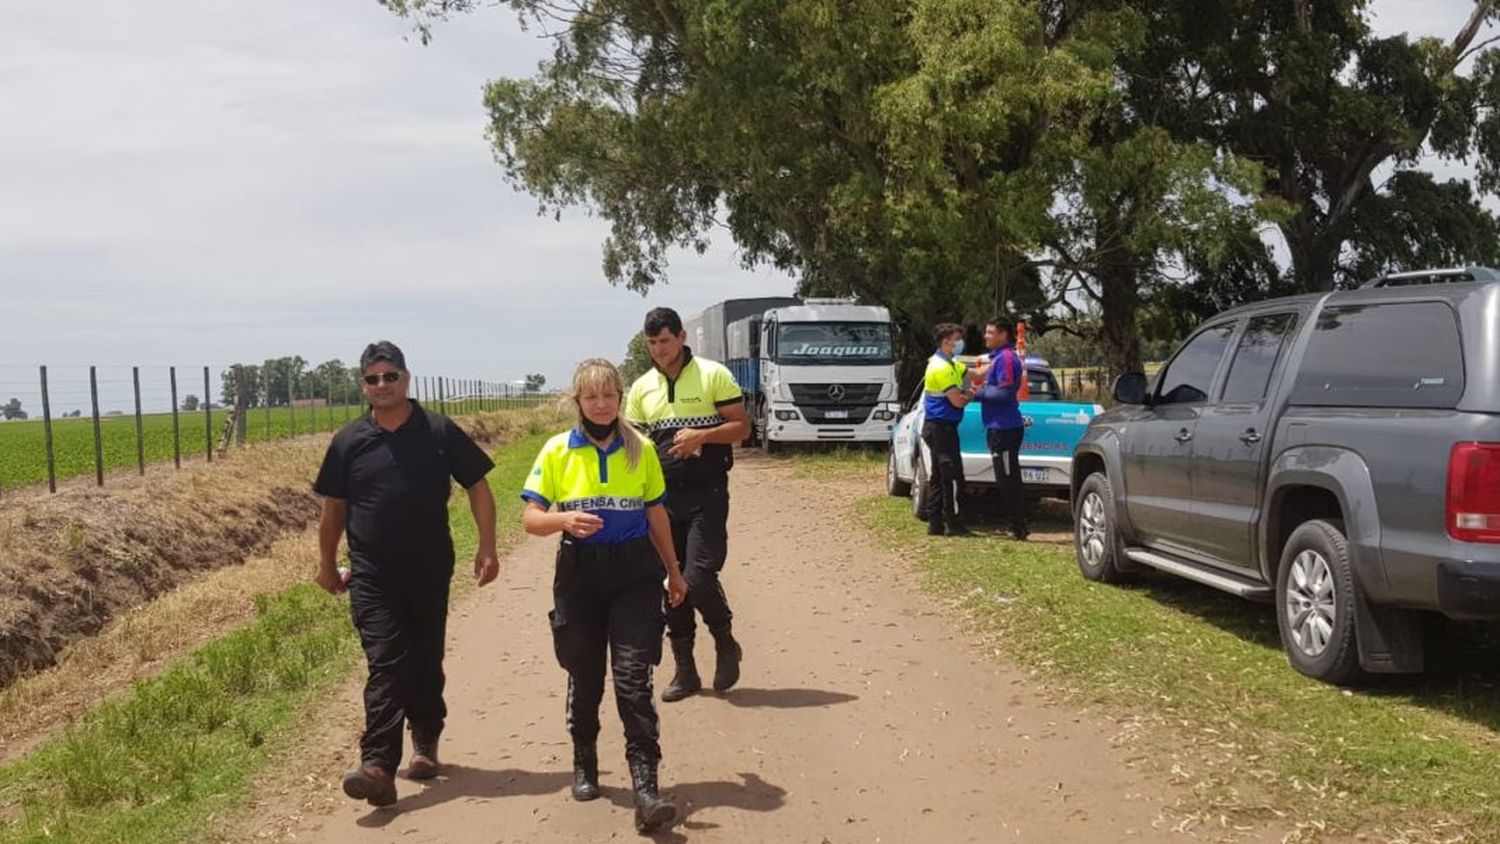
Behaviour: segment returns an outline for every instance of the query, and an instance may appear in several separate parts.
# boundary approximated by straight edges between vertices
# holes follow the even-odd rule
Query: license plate
[[[1048,481],[1049,473],[1047,469],[1041,468],[1029,468],[1023,467],[1021,471],[1023,482],[1032,483],[1044,483]]]
[[[828,419],[845,419],[849,418],[849,412],[846,410],[828,410],[825,415]]]

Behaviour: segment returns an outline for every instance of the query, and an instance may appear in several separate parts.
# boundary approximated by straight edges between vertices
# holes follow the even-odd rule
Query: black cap
[[[367,345],[360,358],[360,366],[362,372],[372,365],[379,362],[385,362],[399,370],[403,371],[407,369],[403,352],[394,344],[388,341],[382,340]]]

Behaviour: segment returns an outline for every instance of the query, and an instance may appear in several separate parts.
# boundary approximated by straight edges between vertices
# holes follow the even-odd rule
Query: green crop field
[[[0,490],[47,482],[47,465],[44,424],[39,420],[0,422]],[[250,409],[248,416],[247,438],[252,442],[286,438],[295,433],[299,435],[335,430],[365,411],[363,405],[339,407]],[[54,447],[58,479],[94,474],[96,466],[92,419],[86,418],[53,419]],[[100,435],[105,472],[137,465],[136,425],[134,415],[100,417]],[[146,463],[173,461],[173,417],[169,412],[142,416],[142,437]],[[184,458],[202,459],[206,442],[205,413],[201,411],[179,413],[181,452]],[[217,453],[227,411],[215,407],[212,418],[212,438]],[[531,407],[537,401],[528,399],[498,399],[486,403],[486,408]],[[455,403],[446,408],[447,413],[456,414],[477,409],[477,402],[460,406]]]

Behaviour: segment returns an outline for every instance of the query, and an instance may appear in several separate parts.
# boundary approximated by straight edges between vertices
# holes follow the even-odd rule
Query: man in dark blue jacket
[[[1012,536],[1023,542],[1029,535],[1025,497],[1019,464],[1019,453],[1024,438],[1025,424],[1019,408],[1019,393],[1025,377],[1024,363],[1013,347],[1014,323],[1006,317],[998,317],[986,324],[985,341],[990,353],[983,384],[975,391],[974,399],[980,402],[988,446],[993,458],[996,487],[1001,499],[1003,510],[1010,523]]]

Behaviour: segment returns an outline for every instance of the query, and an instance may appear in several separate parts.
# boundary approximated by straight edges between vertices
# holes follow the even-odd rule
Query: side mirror
[[[1147,378],[1143,373],[1137,372],[1121,374],[1115,381],[1113,389],[1115,402],[1126,405],[1147,405]]]

